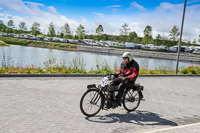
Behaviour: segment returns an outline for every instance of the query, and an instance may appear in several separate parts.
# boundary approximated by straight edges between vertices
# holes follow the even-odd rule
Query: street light
[[[185,0],[183,12],[182,23],[181,27],[181,31],[180,35],[179,44],[177,56],[176,70],[176,75],[178,72],[178,70],[179,58],[181,46],[182,36],[183,28],[185,13],[187,0]]]

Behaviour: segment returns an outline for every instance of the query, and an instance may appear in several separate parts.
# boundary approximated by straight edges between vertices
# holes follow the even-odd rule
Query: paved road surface
[[[182,133],[190,133],[200,132],[200,84],[200,77],[139,77],[138,82],[145,86],[144,91],[144,96],[146,100],[142,101],[136,112],[127,113],[122,107],[115,109],[111,109],[108,111],[102,110],[97,116],[88,118],[81,113],[79,107],[79,101],[81,96],[86,90],[86,85],[92,83],[99,83],[101,78],[62,78],[64,77],[56,78],[0,78],[0,133],[103,133],[125,133],[136,132],[169,133],[173,132]]]

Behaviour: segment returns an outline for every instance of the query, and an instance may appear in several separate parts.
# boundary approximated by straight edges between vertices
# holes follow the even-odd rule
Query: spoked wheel
[[[99,92],[97,89],[89,89],[91,90],[86,91],[83,95],[80,101],[80,109],[83,114],[90,117],[90,116],[94,116],[95,115],[100,111],[102,107],[103,97]]]
[[[141,98],[140,100],[140,98],[139,91],[137,91],[133,89],[129,89],[125,91],[123,98],[123,105],[124,107],[128,112],[133,111],[139,106]]]

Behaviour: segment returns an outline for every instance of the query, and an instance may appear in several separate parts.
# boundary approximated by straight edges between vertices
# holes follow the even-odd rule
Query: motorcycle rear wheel
[[[123,107],[129,112],[133,111],[137,109],[139,105],[141,100],[141,96],[139,95],[139,91],[132,89],[127,89],[124,94],[123,99]]]

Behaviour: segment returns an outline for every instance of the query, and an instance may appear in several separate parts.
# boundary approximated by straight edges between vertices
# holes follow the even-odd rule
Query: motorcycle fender
[[[97,84],[90,84],[92,85],[87,85],[87,87],[88,89],[97,88],[96,85]]]
[[[136,88],[135,86],[136,90],[141,91],[143,91],[144,87],[145,86],[136,86]]]

